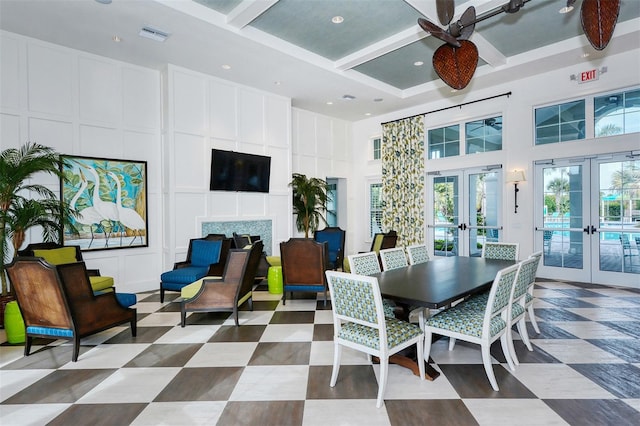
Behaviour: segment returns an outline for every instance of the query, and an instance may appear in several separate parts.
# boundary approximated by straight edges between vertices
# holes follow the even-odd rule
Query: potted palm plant
[[[305,174],[293,173],[292,180],[289,185],[293,190],[293,212],[296,216],[296,226],[299,232],[305,231],[305,238],[309,238],[309,233],[316,231],[322,220],[326,225],[326,220],[323,215],[326,210],[326,204],[330,197],[328,192],[329,186],[325,180],[317,178],[307,178]]]
[[[2,297],[11,300],[4,265],[11,260],[10,254],[16,255],[25,240],[27,230],[35,226],[41,227],[44,241],[59,241],[63,230],[63,221],[76,214],[70,210],[66,204],[60,201],[52,190],[43,185],[33,183],[32,179],[40,173],[51,174],[63,178],[60,166],[60,155],[51,148],[35,143],[29,142],[19,148],[4,149],[0,155],[0,259],[0,273]],[[8,302],[4,301],[0,305],[3,314],[4,305]],[[10,243],[13,250],[9,251]],[[0,315],[1,322],[4,315]]]

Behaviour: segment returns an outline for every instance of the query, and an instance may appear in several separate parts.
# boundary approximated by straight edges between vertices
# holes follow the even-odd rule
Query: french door
[[[611,155],[592,158],[579,158],[536,163],[536,192],[535,211],[536,249],[543,251],[543,260],[540,266],[540,275],[551,278],[615,285],[631,286],[640,288],[640,197],[640,160],[624,155]]]
[[[433,242],[431,252],[436,256],[480,256],[485,241],[499,241],[502,227],[500,209],[502,193],[502,171],[499,167],[492,167],[442,172],[429,173],[428,185],[429,203],[434,208],[427,212],[427,224],[428,240]]]

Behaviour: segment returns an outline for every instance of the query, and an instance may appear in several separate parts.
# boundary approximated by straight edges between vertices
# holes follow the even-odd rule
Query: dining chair
[[[409,264],[412,265],[426,262],[430,260],[427,247],[425,244],[418,244],[416,245],[412,245],[405,248],[407,253]]]
[[[424,334],[417,325],[385,316],[377,278],[334,271],[325,271],[332,299],[332,308],[334,328],[334,359],[330,387],[336,386],[340,365],[342,345],[366,353],[368,357],[377,356],[380,364],[379,385],[376,407],[381,408],[387,381],[390,356],[415,344],[421,381],[425,376],[423,357]]]
[[[510,298],[520,264],[516,264],[503,269],[498,272],[492,284],[486,304],[482,310],[472,298],[450,308],[440,312],[425,320],[424,330],[425,334],[425,360],[429,359],[433,334],[442,335],[480,345],[483,362],[486,374],[493,389],[499,391],[492,366],[491,360],[490,347],[493,342],[500,339],[503,352],[506,360],[512,370],[516,370],[510,352],[508,337],[508,326],[511,313]]]
[[[531,281],[528,285],[527,290],[525,297],[525,307],[527,311],[529,319],[535,331],[539,334],[540,330],[534,313],[534,307],[533,307],[535,298],[533,292],[535,285],[535,278],[537,274],[537,270],[540,264],[541,259],[543,254],[542,251],[534,252],[530,257],[536,259],[536,266]]]
[[[380,257],[382,264],[382,269],[386,271],[387,270],[396,269],[408,266],[407,258],[406,257],[404,248],[400,247],[392,248],[380,250]]]
[[[485,242],[483,246],[482,253],[481,257],[490,259],[507,260],[512,260],[517,261],[519,253],[519,243],[491,242]]]
[[[381,272],[381,269],[377,253],[375,252],[368,252],[348,256],[349,264],[351,265],[350,270],[352,274],[369,276]],[[388,300],[383,300],[383,306],[385,315],[391,318],[395,318],[395,303]]]

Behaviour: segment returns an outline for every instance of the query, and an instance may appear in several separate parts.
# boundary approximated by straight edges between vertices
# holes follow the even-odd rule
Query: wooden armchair
[[[324,304],[326,307],[327,297],[327,284],[325,274],[328,264],[328,244],[325,242],[320,243],[311,239],[303,238],[292,238],[285,242],[280,243],[280,247],[283,279],[283,304],[286,304],[286,292],[302,291],[307,292],[324,292]]]
[[[95,295],[91,287],[84,262],[69,263],[55,266],[48,263],[41,258],[31,257],[17,257],[6,269],[25,323],[26,331],[25,356],[29,355],[33,337],[60,338],[72,340],[74,345],[72,358],[74,362],[78,360],[80,339],[93,334],[124,323],[130,323],[132,335],[136,336],[136,309],[124,307],[119,303],[115,292],[111,292]]]
[[[238,326],[238,308],[247,301],[251,310],[253,310],[252,293],[257,270],[262,255],[263,243],[259,240],[249,249],[232,249],[229,253],[225,267],[224,274],[221,279],[205,278],[182,289],[181,295],[184,299],[181,304],[181,326],[185,328],[187,312],[204,312],[227,311],[233,312],[236,326]]]
[[[224,267],[231,245],[231,239],[223,238],[220,236],[211,234],[207,236],[190,240],[186,258],[186,261],[175,262],[172,270],[165,272],[161,275],[160,290],[160,294],[161,302],[164,302],[164,297],[165,291],[180,291],[184,287],[206,276],[212,276],[219,277],[223,275]]]
[[[55,242],[42,242],[38,243],[30,243],[24,250],[18,251],[18,256],[25,257],[43,257],[49,264],[56,265],[83,261],[82,252],[80,246],[75,245],[65,246]],[[114,281],[113,277],[105,276],[101,276],[99,269],[87,269],[87,273],[89,277],[93,291],[97,293],[107,290],[111,291],[114,285]]]

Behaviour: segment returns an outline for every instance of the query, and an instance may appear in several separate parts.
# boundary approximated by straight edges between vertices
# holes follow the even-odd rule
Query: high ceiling
[[[577,1],[573,13],[558,14],[567,0],[531,0],[516,14],[501,14],[477,24],[471,40],[478,46],[480,57],[478,68],[469,86],[455,94],[436,76],[431,64],[432,53],[443,43],[420,29],[416,20],[422,16],[438,24],[434,0],[111,0],[0,0],[0,29],[151,68],[162,69],[169,63],[292,98],[293,106],[353,121],[428,102],[441,97],[461,96],[472,97],[473,91],[496,84],[575,64],[576,72],[606,64],[606,56],[640,48],[640,0],[622,0],[618,23],[609,46],[601,53],[592,48],[581,30],[579,11],[582,0]],[[480,15],[503,5],[509,0],[456,0],[455,21],[469,5]],[[145,25],[171,34],[163,43],[137,35]],[[332,23],[333,16],[343,16],[341,24]],[[351,100],[344,99],[345,94],[356,98]],[[118,35],[120,42],[112,41]]]

